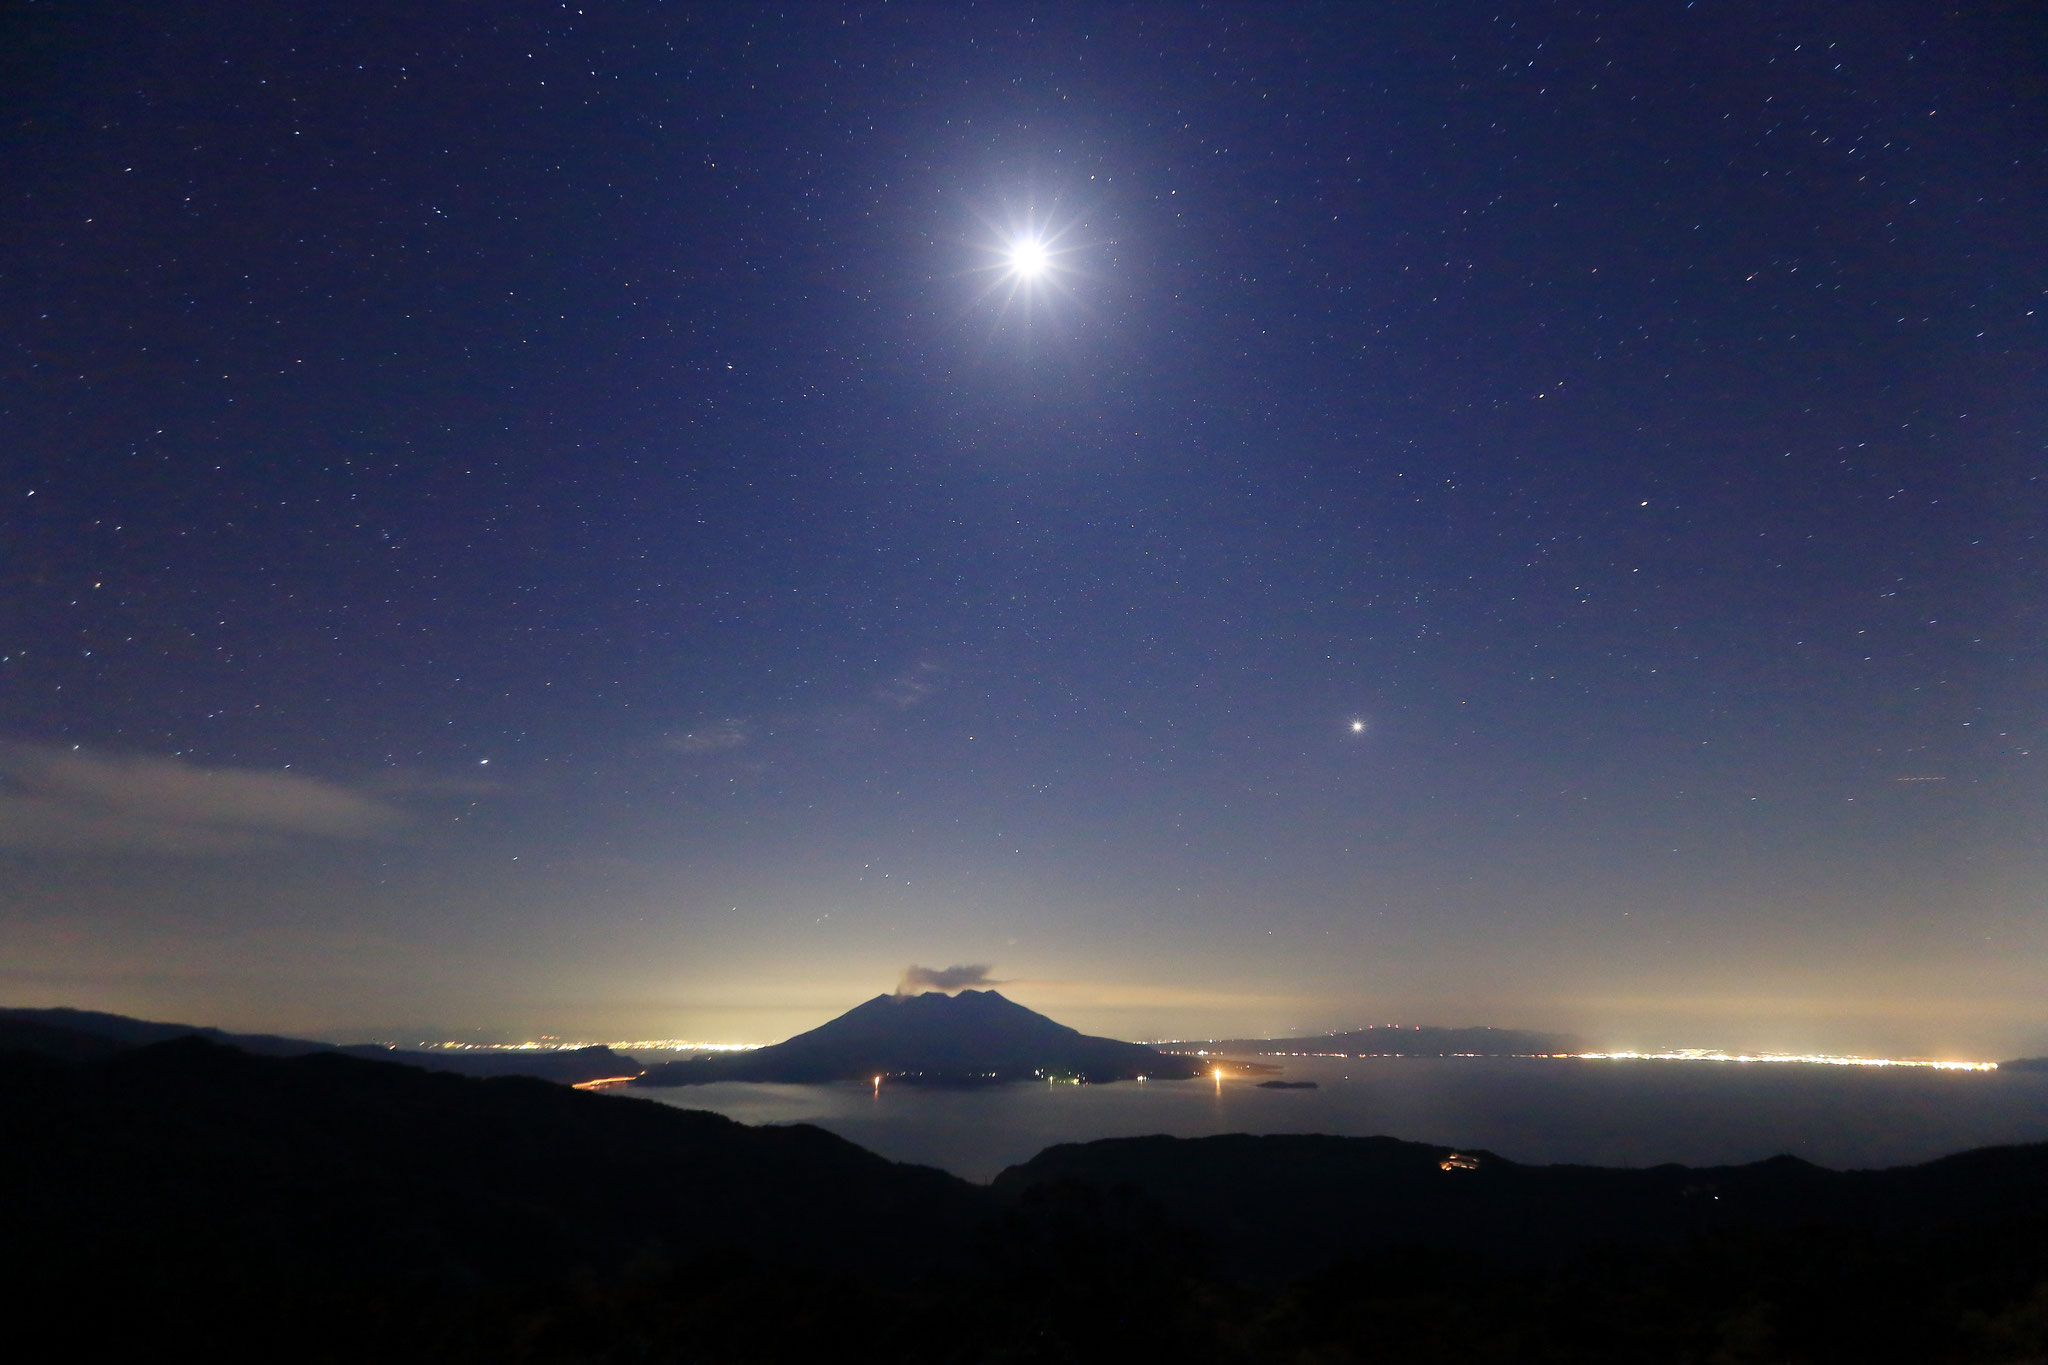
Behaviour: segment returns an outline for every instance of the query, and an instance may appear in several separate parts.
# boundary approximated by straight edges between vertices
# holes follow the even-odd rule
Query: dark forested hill
[[[1527,1167],[1489,1155],[1375,1137],[1139,1138],[1055,1147],[982,1189],[929,1169],[896,1165],[810,1126],[749,1128],[712,1115],[517,1078],[478,1080],[326,1052],[276,1059],[189,1037],[96,1057],[17,1021],[38,1052],[0,1050],[0,1192],[10,1265],[0,1287],[10,1360],[574,1361],[1451,1362],[1944,1362],[2001,1365],[2048,1356],[2048,1145],[1979,1151],[1896,1171],[1832,1172],[1790,1158],[1717,1169]]]
[[[929,1269],[982,1218],[983,1192],[939,1171],[897,1165],[811,1126],[749,1128],[718,1116],[628,1098],[587,1094],[528,1078],[474,1079],[327,1053],[290,1058],[263,1057],[188,1037],[85,1063],[0,1053],[0,1193],[13,1265],[6,1290],[25,1304],[80,1306],[103,1297],[161,1338],[236,1331],[284,1305],[423,1297],[560,1282],[576,1272],[612,1277],[637,1259],[675,1265],[763,1261],[819,1274],[887,1264],[910,1276]],[[43,1311],[10,1317],[11,1333],[36,1324],[70,1330]]]
[[[962,1233],[983,1210],[981,1191],[940,1171],[894,1164],[810,1125],[750,1128],[719,1116],[622,1097],[585,1094],[528,1078],[474,1079],[326,1053],[284,1059],[257,1057],[201,1039],[176,1039],[84,1065],[0,1053],[0,1152],[4,1152],[10,1232],[90,1266],[143,1248],[110,1246],[109,1228],[155,1223],[148,1236],[168,1258],[181,1238],[204,1224],[208,1241],[228,1249],[257,1245],[309,1275],[342,1275],[362,1266],[427,1282],[618,1264],[652,1240],[676,1256],[728,1250],[829,1264],[859,1264],[878,1254],[922,1265],[932,1232]]]
[[[1629,1169],[1523,1165],[1488,1154],[1378,1137],[1230,1135],[1191,1139],[1140,1137],[1056,1146],[999,1175],[992,1188],[1002,1198],[1061,1183],[1127,1190],[1157,1204],[1172,1221],[1205,1233],[1235,1275],[1278,1280],[1304,1274],[1339,1258],[1423,1245],[1547,1263],[1600,1246],[1668,1246],[1690,1238],[1761,1233],[1814,1225],[1863,1228],[1874,1234],[1917,1234],[1944,1225],[2018,1219],[2048,1224],[2048,1143],[1973,1151],[1919,1166],[1852,1172],[1827,1170],[1786,1155],[1742,1166]]]

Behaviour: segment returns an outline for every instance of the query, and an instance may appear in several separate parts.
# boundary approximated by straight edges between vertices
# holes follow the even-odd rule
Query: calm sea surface
[[[1908,1164],[1979,1146],[2048,1140],[2048,1073],[1962,1073],[1814,1065],[1536,1059],[1288,1059],[1283,1072],[1249,1078],[1088,1086],[1017,1084],[971,1088],[738,1084],[631,1089],[628,1093],[685,1108],[711,1110],[750,1124],[812,1122],[891,1159],[933,1165],[980,1182],[1056,1143],[1158,1133],[1187,1136],[1240,1132],[1378,1135],[1482,1149],[1528,1164],[1567,1162],[1624,1166],[1740,1163],[1785,1153],[1841,1169]],[[1262,1090],[1256,1081],[1275,1078],[1318,1081],[1317,1090]]]

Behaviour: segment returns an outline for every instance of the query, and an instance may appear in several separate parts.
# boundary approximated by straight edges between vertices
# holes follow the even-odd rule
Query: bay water
[[[1645,1166],[1669,1162],[1698,1165],[1743,1163],[1786,1153],[1838,1170],[1911,1164],[1975,1147],[2048,1140],[2048,1072],[1964,1072],[1809,1064],[1533,1058],[1314,1058],[1253,1059],[1283,1070],[1203,1079],[1090,1085],[1015,1083],[959,1087],[896,1083],[809,1085],[727,1083],[686,1087],[636,1087],[623,1092],[685,1108],[711,1110],[745,1123],[813,1123],[890,1159],[938,1167],[979,1182],[1058,1143],[1160,1133],[1186,1137],[1238,1132],[1379,1135],[1488,1151],[1517,1162]],[[1315,1081],[1316,1089],[1263,1089],[1259,1081]]]

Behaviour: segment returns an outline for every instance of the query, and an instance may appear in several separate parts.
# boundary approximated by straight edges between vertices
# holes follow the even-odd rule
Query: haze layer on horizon
[[[1607,1048],[1683,1046],[1987,1057],[2048,1053],[2043,508],[2044,16],[1795,6],[1764,15],[1670,4],[1613,14],[1348,6],[1297,13],[872,11],[858,7],[303,11],[181,4],[9,17],[9,252],[0,299],[19,336],[0,358],[0,999],[317,1036],[776,1040],[890,987],[908,963],[992,962],[1008,996],[1087,1031],[1128,1038],[1293,1034],[1387,1022],[1567,1029]]]

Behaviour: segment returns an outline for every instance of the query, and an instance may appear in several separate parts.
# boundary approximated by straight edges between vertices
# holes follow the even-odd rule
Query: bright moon
[[[1015,275],[1027,280],[1039,277],[1045,273],[1049,265],[1049,257],[1043,242],[1034,237],[1024,237],[1012,242],[1009,254],[1009,263]]]

